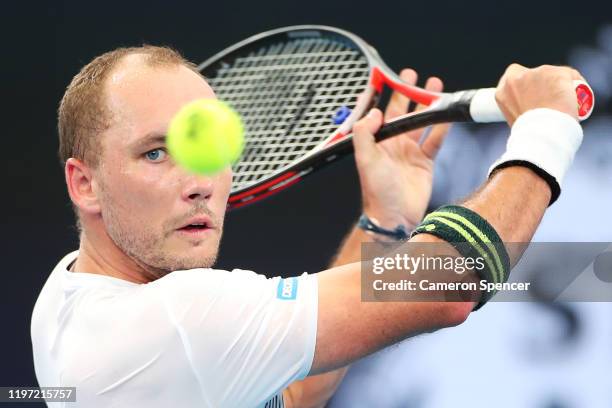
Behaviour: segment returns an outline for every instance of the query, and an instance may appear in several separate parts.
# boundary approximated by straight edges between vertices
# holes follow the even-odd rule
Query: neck
[[[100,233],[95,232],[91,234],[83,231],[80,238],[79,254],[77,259],[73,266],[72,270],[77,272],[97,274],[113,277],[135,283],[147,283],[159,278],[156,274],[148,270],[147,268],[125,254],[112,240],[104,230]]]

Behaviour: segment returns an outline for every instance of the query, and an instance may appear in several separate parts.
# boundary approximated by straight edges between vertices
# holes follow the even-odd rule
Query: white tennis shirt
[[[138,284],[102,275],[71,272],[67,269],[79,254],[75,251],[65,256],[51,273],[40,294],[34,308],[31,327],[35,371],[40,386],[75,386],[77,403],[66,403],[67,407],[225,407],[282,407],[281,391],[292,382],[307,377],[313,361],[317,326],[318,291],[316,275],[304,274],[298,278],[272,279],[244,270],[197,269],[176,271],[148,284]],[[61,402],[48,406],[63,406]]]

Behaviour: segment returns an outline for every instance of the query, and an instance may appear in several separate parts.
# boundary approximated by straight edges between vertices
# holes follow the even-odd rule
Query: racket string
[[[264,46],[229,63],[222,64],[215,73],[206,75],[217,96],[227,102],[242,115],[246,131],[246,143],[242,158],[233,167],[234,173],[233,192],[246,188],[279,172],[317,147],[338,128],[331,121],[332,114],[342,106],[354,107],[357,95],[366,88],[369,76],[369,64],[366,57],[359,51],[342,42],[323,38],[300,38]]]

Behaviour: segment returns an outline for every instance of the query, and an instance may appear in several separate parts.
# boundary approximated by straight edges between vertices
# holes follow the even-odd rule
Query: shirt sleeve
[[[160,297],[170,321],[178,333],[187,358],[200,385],[209,398],[220,406],[259,406],[292,382],[306,377],[311,369],[316,341],[318,296],[316,275],[305,274],[294,278],[267,278],[249,271],[235,270],[231,272],[211,269],[196,269],[185,271],[176,271],[150,284],[148,289]]]

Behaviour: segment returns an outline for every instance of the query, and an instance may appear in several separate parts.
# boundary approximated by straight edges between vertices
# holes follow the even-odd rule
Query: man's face
[[[211,177],[190,174],[176,164],[166,153],[164,139],[169,123],[174,115],[185,104],[196,99],[216,97],[203,78],[184,66],[148,67],[138,61],[139,55],[127,56],[109,77],[106,89],[107,102],[113,116],[112,126],[102,136],[102,158],[94,176],[98,185],[102,220],[109,236],[120,249],[143,268],[160,276],[174,270],[212,266],[216,258],[222,231],[225,210],[230,188],[232,175],[229,168]]]

